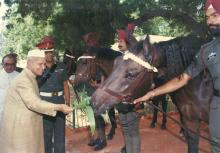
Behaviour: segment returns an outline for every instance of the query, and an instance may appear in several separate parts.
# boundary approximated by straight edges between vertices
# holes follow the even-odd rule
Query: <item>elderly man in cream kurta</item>
[[[6,91],[8,87],[9,86],[11,81],[19,74],[16,70],[15,72],[16,66],[16,60],[13,54],[8,54],[4,56],[2,60],[3,69],[0,72],[0,98],[1,96],[0,101],[0,123],[1,125],[1,121],[3,110],[5,103],[5,99]]]
[[[55,104],[49,103],[40,99],[39,94],[38,88],[36,80],[36,76],[42,74],[44,67],[44,53],[36,48],[35,50],[29,51],[28,56],[27,63],[27,67],[12,81],[10,86],[6,95],[6,102],[4,110],[3,117],[0,130],[0,147],[1,153],[44,153],[43,125],[42,122],[42,114],[46,114],[48,115],[55,116],[57,111],[61,111],[66,114],[70,113],[73,109],[64,104]]]

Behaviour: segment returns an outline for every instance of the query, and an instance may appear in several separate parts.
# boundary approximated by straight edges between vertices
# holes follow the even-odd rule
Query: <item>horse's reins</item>
[[[149,105],[150,105],[159,111],[163,113],[167,117],[173,121],[177,124],[179,125],[185,130],[195,134],[196,135],[197,135],[205,140],[210,142],[217,146],[220,145],[220,144],[212,140],[211,139],[204,136],[186,127],[181,123],[175,119],[171,117],[168,115],[167,114],[167,113],[162,110],[157,106],[151,103],[146,103]],[[125,99],[130,98],[131,95],[125,95],[115,92],[112,90],[108,88],[104,88],[104,90],[101,86],[101,88],[98,88],[104,91],[112,96],[117,98],[120,101],[127,100]],[[82,58],[96,59],[93,57],[95,56],[83,56],[77,59],[78,60]],[[150,63],[154,61],[155,56],[154,53],[152,59]],[[137,119],[138,117],[138,116],[133,120],[130,121],[126,124],[130,124],[128,123],[131,122]],[[155,67],[151,67],[150,71],[151,70],[155,70]]]
[[[108,88],[103,88],[102,86],[98,89],[103,91],[105,92],[114,97],[115,97],[120,101],[122,101],[128,103],[125,101],[129,101],[133,99],[131,97],[132,95],[131,93],[127,94],[124,94],[116,92]],[[148,71],[145,69],[144,69],[141,74],[140,73],[134,81],[135,82],[137,83],[133,83],[137,86],[138,86],[142,83],[142,79],[140,79],[140,77],[143,78],[145,73]],[[151,81],[153,80],[153,75],[150,77]]]
[[[151,103],[146,103],[149,105],[150,105],[156,109],[161,112],[167,117],[173,121],[177,124],[181,126],[183,129],[187,131],[195,134],[196,135],[197,135],[205,140],[210,142],[214,144],[215,145],[220,146],[220,144],[219,143],[212,140],[211,139],[204,136],[186,127],[181,123],[172,117],[171,118],[168,114],[167,116],[167,113],[162,110],[157,106]],[[117,99],[121,101],[123,100],[127,100],[125,99],[131,96],[129,95],[123,95],[119,93],[113,91],[113,90],[106,88],[102,89],[101,87],[100,89],[106,92],[112,96],[117,98]],[[132,122],[138,118],[140,117],[138,115],[136,118],[132,120],[125,124],[130,124],[128,123]],[[153,58],[154,60],[155,56],[153,53],[152,61],[149,63],[153,62]],[[122,122],[121,124],[123,125]],[[152,68],[151,70],[153,70]]]
[[[150,103],[148,102],[147,104],[153,107],[162,113],[167,117],[173,121],[185,130],[195,134],[196,135],[197,135],[205,140],[206,140],[214,144],[215,145],[220,146],[220,144],[219,143],[212,140],[211,139],[204,136],[200,134],[199,134],[192,130],[184,126],[183,124],[172,117],[166,114],[168,113],[165,112],[160,108],[152,103]]]
[[[74,88],[76,87],[72,85],[72,87],[76,97],[78,103],[80,103],[80,96],[79,96],[76,88]],[[66,122],[67,121],[74,126],[74,125],[73,121],[71,121],[66,118]]]

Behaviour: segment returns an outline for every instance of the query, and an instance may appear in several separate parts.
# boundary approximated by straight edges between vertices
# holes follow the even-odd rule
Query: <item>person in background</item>
[[[15,70],[16,68],[16,64],[17,62],[15,57],[12,55],[15,55],[11,53],[6,55],[5,55],[2,60],[2,64],[3,68],[0,72],[0,98],[1,96],[0,103],[0,121],[1,121],[3,110],[5,103],[5,96],[8,86],[9,88],[10,83],[19,73]]]
[[[16,63],[17,64],[17,63],[18,57],[17,59],[18,55],[15,53],[11,53],[11,54],[14,58]],[[16,66],[15,70],[20,73],[23,69],[24,68],[18,67],[17,66],[16,64]]]
[[[53,104],[43,100],[41,100],[37,83],[36,76],[42,75],[43,71],[45,67],[45,56],[43,52],[38,49],[35,49],[28,52],[27,59],[27,66],[10,84],[6,94],[4,111],[2,121],[0,127],[0,143],[1,153],[45,153],[44,149],[43,128],[42,114],[46,114],[52,116],[54,116],[61,111],[66,114],[71,113],[73,109],[64,104]]]
[[[68,82],[68,77],[66,72],[64,63],[59,63],[55,61],[54,54],[54,42],[53,38],[49,36],[45,36],[40,43],[36,45],[45,55],[45,64],[46,68],[41,76],[37,77],[38,84],[40,92],[40,95],[42,99],[50,102],[56,104],[65,104],[69,106],[70,106],[70,92]],[[44,115],[43,117],[44,137],[45,149],[45,153],[65,153],[65,114],[61,112],[59,112],[54,116]]]
[[[212,153],[220,153],[220,122],[219,118],[220,114],[220,68],[219,70],[220,64],[220,0],[206,0],[205,11],[208,26],[215,39],[208,43],[202,46],[200,50],[195,57],[195,59],[190,66],[186,69],[184,73],[177,77],[176,77],[165,84],[149,92],[143,96],[135,100],[134,103],[138,103],[144,101],[146,101],[153,97],[174,91],[182,87],[188,83],[188,81],[200,74],[206,67],[209,71],[213,80],[214,90],[214,95],[212,101],[210,105],[209,120],[209,127],[211,139],[215,144],[211,142],[212,148],[211,146]]]
[[[140,153],[141,144],[140,143],[139,123],[139,118],[140,120],[139,113],[135,111],[134,105],[124,101],[116,105],[116,109],[118,110],[119,114],[119,118],[121,125],[124,138],[125,146],[121,149],[121,153]],[[132,35],[133,31],[135,27],[133,24],[128,24],[127,31],[123,30],[118,30],[118,47],[121,52],[125,52],[129,50],[129,46],[130,48],[134,43],[135,45],[136,40]]]

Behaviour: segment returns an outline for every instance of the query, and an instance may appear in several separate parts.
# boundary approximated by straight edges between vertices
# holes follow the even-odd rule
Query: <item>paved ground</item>
[[[145,116],[147,117],[142,117],[140,122],[141,144],[141,153],[187,153],[187,146],[184,140],[179,134],[179,126],[175,123],[172,121],[168,119],[167,130],[162,130],[160,129],[160,125],[161,117],[158,119],[159,121],[157,128],[153,129],[149,128],[149,127],[151,120],[151,116]],[[100,151],[95,152],[92,148],[87,145],[88,137],[88,130],[84,128],[78,129],[67,128],[66,138],[67,140],[67,153],[119,153],[120,149],[123,145],[124,144],[122,135],[120,125],[119,125],[116,132],[116,135],[113,140],[109,141],[107,147]],[[200,149],[199,153],[210,153],[210,147],[208,142],[204,140],[200,139]],[[201,134],[207,136],[208,134],[208,130],[207,125],[203,124],[202,125]],[[171,113],[170,115],[175,118],[178,119],[178,115],[177,114],[173,114]],[[107,133],[109,129],[109,127],[108,126],[106,129]]]

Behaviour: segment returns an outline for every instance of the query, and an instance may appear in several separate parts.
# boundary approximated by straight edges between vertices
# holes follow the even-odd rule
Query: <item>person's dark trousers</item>
[[[61,112],[57,112],[57,113],[56,117],[53,117],[44,115],[43,119],[44,135],[45,153],[61,153],[65,153],[65,115]],[[53,151],[54,149],[54,152]]]
[[[119,118],[121,125],[123,134],[126,147],[126,153],[140,153],[141,148],[140,143],[139,123],[139,118],[140,120],[139,113],[131,111],[133,112],[124,113],[120,113],[119,111]]]

